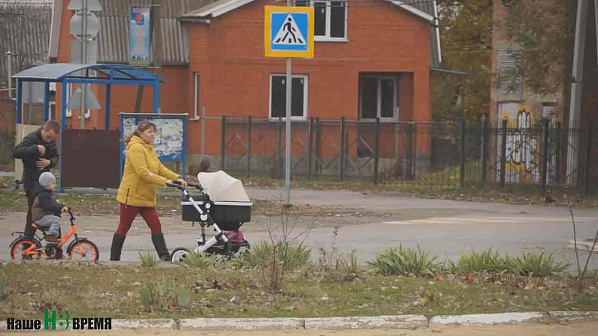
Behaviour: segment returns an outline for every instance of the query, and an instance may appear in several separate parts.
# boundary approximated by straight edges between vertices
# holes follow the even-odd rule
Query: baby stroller
[[[190,195],[187,189],[178,184],[168,184],[169,187],[175,187],[182,191],[182,221],[191,221],[193,226],[197,221],[201,228],[201,237],[196,238],[198,247],[192,251],[200,253],[224,255],[230,257],[249,250],[250,246],[243,234],[239,229],[244,223],[251,221],[251,209],[252,205],[244,189],[240,180],[234,178],[222,171],[212,173],[198,173],[199,184],[188,184],[198,189],[201,193],[197,195]],[[171,255],[172,262],[183,261],[191,251],[186,248],[176,248]],[[216,234],[206,241],[206,227],[212,227]]]

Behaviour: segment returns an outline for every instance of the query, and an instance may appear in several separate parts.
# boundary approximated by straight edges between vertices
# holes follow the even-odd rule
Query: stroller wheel
[[[185,248],[178,248],[174,250],[171,255],[171,261],[174,262],[180,262],[185,260],[190,252],[190,250]]]

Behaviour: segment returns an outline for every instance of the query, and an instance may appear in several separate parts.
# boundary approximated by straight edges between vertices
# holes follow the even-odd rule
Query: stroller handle
[[[186,188],[181,185],[180,182],[176,181],[171,182],[173,183],[166,183],[166,186],[176,188],[180,190],[185,190]],[[191,186],[203,191],[203,189],[200,184],[199,184],[188,182],[188,186]]]

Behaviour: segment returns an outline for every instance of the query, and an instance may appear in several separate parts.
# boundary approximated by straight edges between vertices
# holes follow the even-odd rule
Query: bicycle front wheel
[[[99,258],[99,251],[96,245],[92,242],[87,240],[81,239],[73,245],[69,252],[69,256],[71,260],[78,261],[97,261]]]

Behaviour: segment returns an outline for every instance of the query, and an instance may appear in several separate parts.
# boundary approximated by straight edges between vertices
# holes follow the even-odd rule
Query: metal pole
[[[501,187],[505,187],[506,163],[506,154],[507,132],[507,123],[508,123],[507,119],[503,119],[502,122],[502,132],[501,145],[501,149],[500,176],[500,183]]]
[[[407,151],[406,158],[406,169],[405,174],[408,180],[410,180],[414,177],[412,175],[413,171],[412,169],[413,163],[413,132],[414,134],[413,127],[413,123],[409,123],[408,125],[407,123],[407,137],[406,141],[407,143],[406,147]]]
[[[65,131],[66,125],[66,111],[67,89],[68,83],[63,80],[61,87],[61,97],[62,95],[61,104],[61,119],[60,142],[60,182],[59,189],[60,193],[64,193],[63,180],[64,182],[63,175],[63,160],[64,154],[63,156],[64,150],[63,152],[64,146],[63,135]],[[120,156],[121,157],[120,162],[120,175],[122,178],[122,166],[123,168],[122,159],[122,152]]]
[[[23,123],[22,122],[22,92],[23,84],[22,80],[17,79],[17,115],[16,120],[17,124]]]
[[[556,154],[555,163],[555,182],[560,184],[561,180],[561,166],[562,168],[561,161],[561,145],[562,127],[560,122],[557,122],[555,131],[556,145],[555,156]]]
[[[222,116],[221,127],[221,161],[220,170],[224,170],[225,166],[226,146],[226,116]]]
[[[588,196],[590,189],[590,183],[591,153],[592,130],[592,120],[588,120],[587,123],[588,123],[587,138],[586,144],[587,144],[586,154],[586,158],[584,176],[584,195]]]
[[[316,174],[319,175],[321,174],[322,162],[321,147],[322,143],[321,124],[321,123],[319,116],[316,120],[316,155],[317,161],[315,167]]]
[[[50,94],[50,83],[48,82],[46,82],[44,86],[45,86],[44,91],[44,117],[44,121],[48,121],[50,118],[49,102]]]
[[[252,142],[252,116],[248,116],[248,122],[247,126],[248,128],[247,133],[248,131],[247,138],[247,177],[251,176],[250,175],[251,169],[251,162]]]
[[[13,81],[12,77],[13,73],[12,60],[12,53],[13,52],[9,51],[6,53],[7,59],[7,66],[8,82],[8,86],[9,90],[8,93],[9,99],[14,99],[14,94],[13,96],[11,88],[12,90]]]
[[[202,109],[201,129],[201,154],[204,155],[205,155],[205,145],[204,147],[205,139],[205,127],[206,119],[205,121],[206,116],[205,111],[205,106],[203,106]]]
[[[412,175],[414,180],[418,179],[417,178],[417,171],[418,165],[417,167],[418,147],[418,135],[420,127],[417,121],[416,120],[413,124],[413,138],[412,147],[413,145],[412,154]]]
[[[465,173],[465,160],[466,162],[465,153],[465,147],[466,125],[466,120],[462,119],[461,123],[460,148],[460,187],[462,188],[464,187]]]
[[[345,147],[345,131],[346,126],[345,121],[345,117],[341,117],[341,123],[340,144],[340,170],[339,168],[340,181],[344,181],[344,175]]]
[[[581,117],[581,106],[583,85],[584,62],[586,39],[586,31],[589,0],[579,0],[577,4],[577,10],[575,34],[575,38],[571,87],[570,109],[569,118],[569,143],[567,157],[568,162],[567,167],[568,185],[572,186],[577,183],[579,139],[579,132],[575,131],[579,129]]]
[[[292,69],[291,58],[287,58],[286,63],[286,137],[285,141],[286,145],[285,152],[285,190],[284,203],[290,204],[290,192],[291,184],[290,180],[291,168],[291,110],[292,88],[292,76],[291,78]],[[291,0],[286,0],[287,7],[292,7]]]
[[[27,99],[28,113],[28,122],[29,124],[33,124],[32,121],[32,115],[33,105],[32,101],[33,91],[33,82],[29,81],[27,82],[28,88],[28,95]]]
[[[83,0],[82,19],[82,45],[81,60],[81,64],[87,64],[87,52],[86,48],[87,44],[87,27],[88,5],[88,0]],[[85,130],[85,124],[86,102],[87,84],[80,84],[81,91],[81,101],[80,124],[80,128]]]
[[[287,57],[286,66],[286,119],[285,123],[286,127],[285,150],[285,189],[284,204],[290,204],[290,190],[291,186],[290,182],[291,166],[291,106],[292,92],[291,63],[291,59]],[[287,0],[287,3],[290,7],[290,0]]]
[[[379,154],[380,132],[380,118],[376,116],[375,129],[375,143],[374,172],[374,184],[377,185],[379,181],[378,182],[379,176],[378,172],[379,164]]]
[[[160,102],[159,89],[159,82],[156,82],[153,86],[153,94],[154,98],[153,105],[153,111],[156,115],[159,111]]]
[[[111,93],[111,85],[107,83],[106,87],[106,91],[105,110],[105,130],[109,130],[110,128],[110,115],[111,111],[110,107]]]
[[[482,185],[485,186],[487,178],[487,170],[488,148],[488,140],[487,142],[488,134],[488,119],[484,117],[482,121],[482,140],[481,138],[482,144]]]
[[[277,127],[277,140],[276,161],[276,175],[279,180],[282,176],[281,158],[282,142],[282,118],[280,117],[278,118]]]
[[[308,153],[307,154],[307,172],[308,180],[311,179],[312,171],[312,159],[313,149],[312,151],[313,144],[314,122],[314,118],[310,117],[309,123],[308,138],[307,144],[308,150],[307,148]]]
[[[545,191],[547,183],[548,165],[548,144],[549,120],[545,120],[543,127],[543,133],[542,156],[542,170],[541,174],[542,174],[541,178],[542,190]]]

